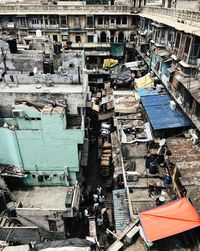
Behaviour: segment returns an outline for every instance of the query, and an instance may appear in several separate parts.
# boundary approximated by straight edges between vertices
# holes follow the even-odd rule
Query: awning
[[[192,126],[192,123],[180,109],[179,107],[174,108],[176,109],[171,109],[170,104],[171,101],[173,101],[169,94],[160,94],[158,93],[154,95],[153,96],[151,92],[148,93],[150,94],[146,93],[146,96],[141,96],[141,101],[144,108],[152,126],[154,130],[161,130],[173,128],[183,128]]]
[[[125,52],[125,44],[123,43],[111,43],[111,48],[110,46],[111,51],[111,55],[114,57],[123,57]]]
[[[168,51],[164,50],[160,50],[156,53],[161,57],[168,57],[170,55]]]
[[[173,67],[169,68],[167,68],[167,70],[170,74],[174,72],[175,72],[175,68]]]
[[[139,213],[140,220],[145,234],[148,241],[153,241],[168,237],[191,229],[200,226],[200,219],[198,214],[196,210],[187,198],[183,198],[166,204],[153,209],[149,210]]]
[[[153,86],[153,80],[150,75],[149,73],[144,76],[135,80],[136,83],[135,86],[136,89],[144,88],[151,89]]]
[[[118,64],[118,60],[113,59],[109,58],[110,59],[104,59],[103,65],[103,69],[108,69],[113,67],[117,65]]]

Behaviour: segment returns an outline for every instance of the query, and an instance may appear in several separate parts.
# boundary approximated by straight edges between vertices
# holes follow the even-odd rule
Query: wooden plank
[[[134,226],[132,230],[129,231],[126,235],[130,240],[139,230],[139,227],[135,226]]]
[[[123,247],[124,245],[121,241],[117,240],[106,250],[109,251],[117,251]]]

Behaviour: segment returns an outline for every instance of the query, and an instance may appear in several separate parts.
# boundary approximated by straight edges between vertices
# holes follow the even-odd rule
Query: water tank
[[[54,70],[53,61],[49,60],[51,61],[44,61],[43,64],[43,71],[45,74],[49,73],[54,74]]]
[[[42,31],[40,30],[36,30],[36,36],[37,38],[41,38],[42,36]]]

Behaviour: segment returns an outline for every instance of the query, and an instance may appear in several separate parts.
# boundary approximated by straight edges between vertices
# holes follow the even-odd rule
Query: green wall
[[[76,180],[76,174],[79,170],[79,161],[78,144],[83,144],[84,134],[84,128],[78,129],[66,129],[66,118],[65,113],[45,113],[41,112],[38,117],[38,111],[32,111],[29,115],[28,120],[26,116],[22,118],[16,118],[18,126],[18,128],[13,131],[8,129],[0,128],[0,136],[3,135],[1,142],[2,146],[6,143],[6,148],[0,151],[0,163],[15,164],[20,166],[21,170],[27,174],[27,178],[24,179],[24,182],[29,185],[68,185],[67,176],[70,176],[70,185],[74,184]],[[38,174],[43,174],[45,178],[43,181],[38,181]],[[23,108],[23,106],[18,106],[14,109],[23,109],[27,115],[27,107]]]
[[[20,157],[17,144],[15,132],[6,128],[0,128],[0,163],[3,164],[15,165],[21,169],[23,168]]]

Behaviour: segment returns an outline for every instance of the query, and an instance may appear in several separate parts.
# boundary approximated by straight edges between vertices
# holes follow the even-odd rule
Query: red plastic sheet
[[[183,198],[163,205],[156,208],[139,213],[140,221],[142,225],[145,234],[148,241],[153,241],[177,234],[196,227],[200,226],[200,218],[196,210],[187,198]]]

